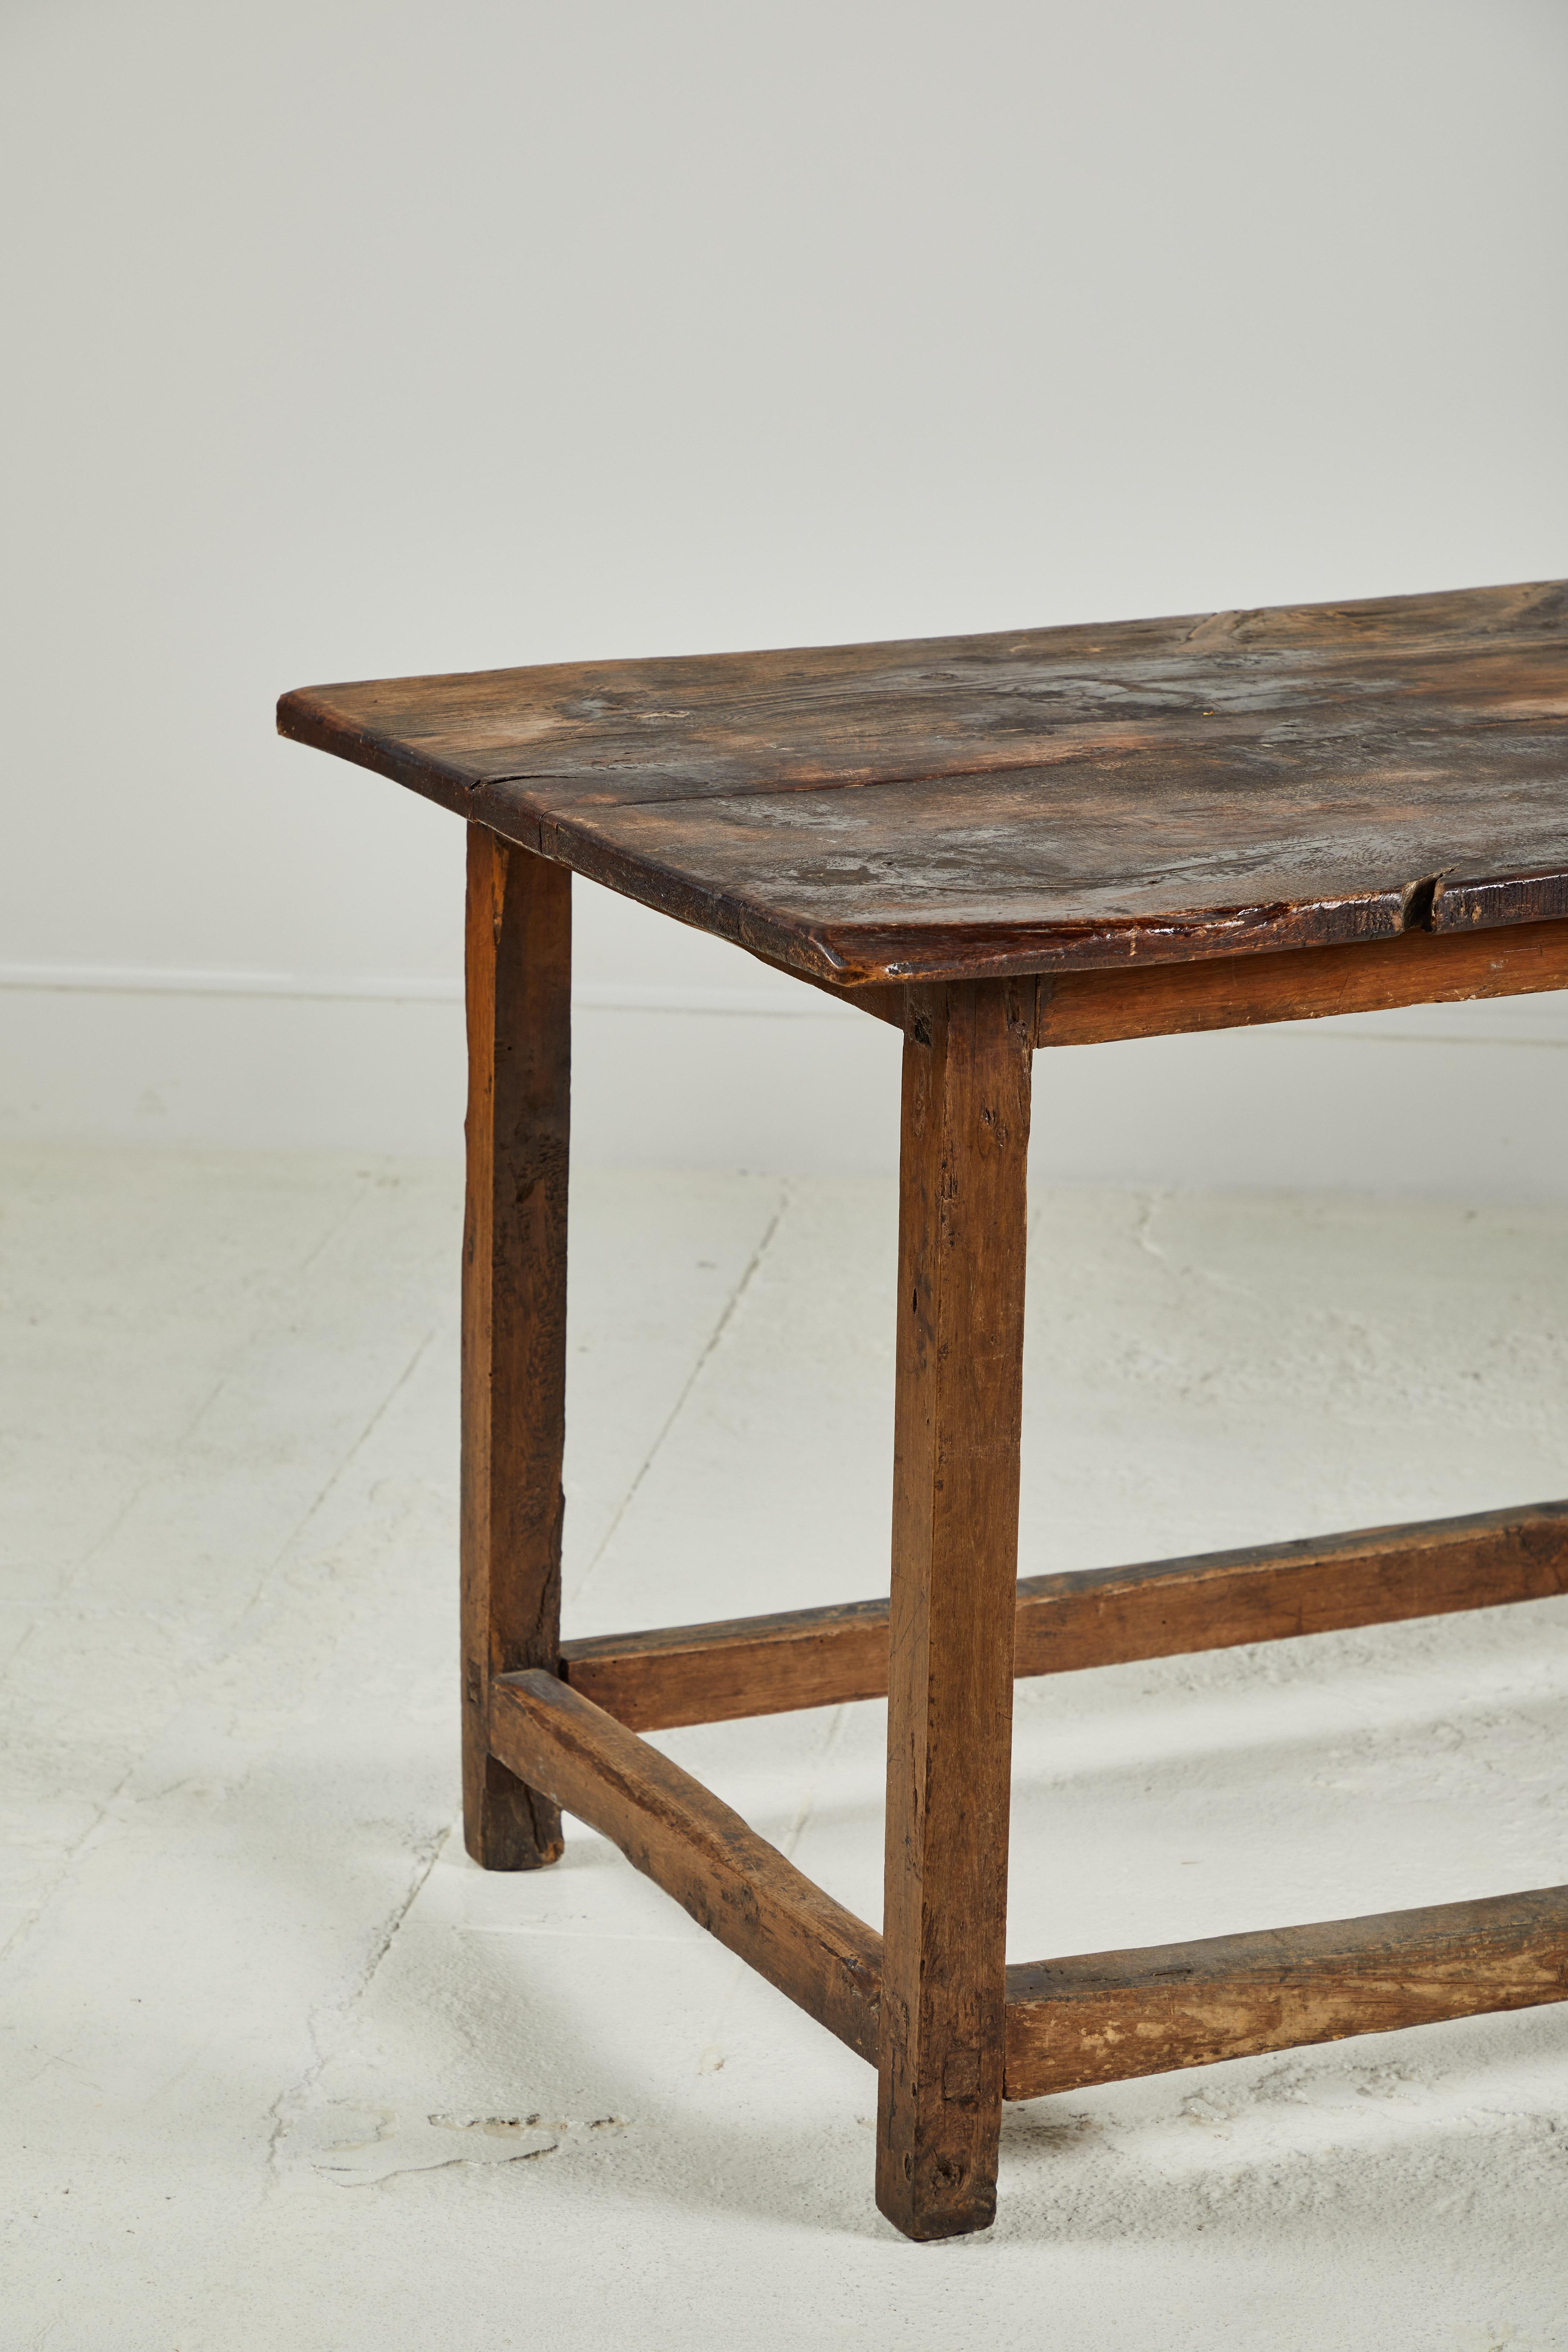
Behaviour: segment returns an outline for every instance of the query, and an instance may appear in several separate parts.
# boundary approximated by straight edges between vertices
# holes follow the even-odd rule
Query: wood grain
[[[1101,1953],[1008,1969],[1006,2096],[1021,2099],[1231,2058],[1475,2014],[1533,2006],[1568,1999],[1568,1886],[1468,1902],[1136,1950]]]
[[[1568,738],[1560,725],[1533,751],[1477,728],[1469,753],[1395,794],[1398,743],[1391,730],[1384,757],[1354,769],[1340,790],[1331,830],[1296,748],[1251,747],[1244,759],[1198,739],[1161,753],[876,785],[619,806],[514,826],[501,796],[476,796],[485,820],[612,888],[780,962],[845,984],[1118,968],[1386,939],[1437,919],[1439,877],[1490,869],[1489,898],[1496,922],[1568,915]]]
[[[1568,917],[1568,586],[1539,583],[1439,595],[871,646],[526,669],[300,689],[279,704],[281,731],[378,770],[624,893],[811,976],[853,984],[1186,961]]]
[[[912,2238],[938,2238],[985,2227],[994,2216],[1002,2089],[1004,1975],[1029,1115],[1034,1009],[1032,987],[986,982],[910,991],[902,1096],[882,2012],[878,2136],[878,2202],[884,2215]]]
[[[690,1776],[609,1716],[547,1673],[536,1669],[497,1680],[490,1733],[498,1752],[519,1780],[546,1790],[552,1801],[611,1839],[636,1867],[675,1898],[691,1917],[870,2063],[876,2060],[882,1941],[872,1930],[805,1878],[781,1853]]]
[[[889,1602],[883,1599],[758,1616],[565,1641],[561,1646],[560,1671],[564,1680],[629,1726],[639,1730],[739,1718],[887,1695]]]
[[[487,1869],[530,1869],[556,1860],[563,1848],[553,1803],[521,1783],[492,1755],[488,1730],[492,1678],[517,1667],[554,1664],[558,1656],[564,1388],[570,1024],[570,874],[474,826],[469,827],[466,955],[469,1083],[462,1300],[461,1601],[465,1836],[470,1856]]]
[[[1461,1002],[1568,988],[1568,921],[1521,922],[1517,928],[1408,931],[1394,939],[1289,952],[1063,975],[1040,980],[1037,1042],[1040,1047],[1089,1044],[1394,1009],[1419,1003]]]
[[[1297,1636],[1552,1597],[1568,1591],[1568,1501],[1554,1502],[1148,1563],[1025,1578],[1016,1584],[1015,1673],[1019,1677]],[[875,1601],[563,1643],[560,1671],[575,1687],[637,1729],[727,1719],[883,1696],[888,1678],[888,1602]]]
[[[1419,595],[854,645],[549,665],[314,686],[281,697],[279,730],[460,805],[481,785],[542,783],[553,809],[886,782],[1032,766],[1081,750],[1110,754],[1184,736],[1205,719],[1237,728],[1338,729],[1352,765],[1361,723],[1390,704],[1436,702],[1463,712],[1471,698],[1511,694],[1522,661],[1528,688],[1496,715],[1514,726],[1562,717],[1558,656],[1568,622],[1568,583],[1550,582]]]

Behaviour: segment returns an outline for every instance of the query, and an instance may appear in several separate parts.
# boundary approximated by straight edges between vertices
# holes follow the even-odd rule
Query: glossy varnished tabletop
[[[845,983],[1160,962],[1568,915],[1568,583],[847,647],[542,667],[298,689],[279,706],[282,733],[371,767],[612,887],[801,971]]]

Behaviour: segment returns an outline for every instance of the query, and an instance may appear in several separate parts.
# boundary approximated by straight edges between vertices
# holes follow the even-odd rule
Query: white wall
[[[1521,579],[1564,572],[1568,16],[1554,0],[1329,0],[1310,9],[1237,0],[705,5],[182,5],[16,0],[0,20],[7,490],[0,866],[0,1132],[455,1150],[461,826],[395,787],[272,738],[275,693],[311,679],[580,656],[848,639]],[[1546,1001],[1372,1024],[1064,1054],[1041,1063],[1042,1167],[1143,1181],[1354,1181],[1548,1192],[1568,1182],[1568,1013]],[[579,1147],[591,1160],[811,1168],[887,1165],[897,1048],[879,1029],[792,994],[742,956],[580,886]]]

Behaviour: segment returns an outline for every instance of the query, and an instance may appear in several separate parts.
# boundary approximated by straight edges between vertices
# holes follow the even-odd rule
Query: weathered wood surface
[[[692,1918],[869,2062],[876,2063],[882,1939],[820,1889],[739,1816],[674,1763],[552,1675],[536,1670],[498,1680],[493,1690],[491,1738],[510,1770],[611,1840],[635,1866],[676,1899]]]
[[[560,1672],[571,1685],[638,1730],[739,1718],[887,1695],[889,1602],[881,1599],[787,1612],[567,1641],[562,1644]]]
[[[1568,1591],[1568,1500],[1142,1564],[1024,1578],[1016,1585],[1015,1673],[1019,1677],[1394,1622],[1554,1596]],[[879,1696],[888,1689],[888,1602],[874,1600],[809,1610],[568,1642],[562,1645],[561,1671],[574,1687],[637,1729],[727,1719]]]
[[[1036,1043],[1040,1048],[1207,1031],[1568,989],[1568,921],[1558,919],[1473,929],[1404,930],[1396,937],[1326,947],[1062,972],[1039,978]],[[763,957],[757,960],[902,1031],[904,989],[897,983],[847,987]]]
[[[1568,1886],[1469,1902],[1012,1968],[1007,1970],[1006,2096],[1021,2099],[1259,2053],[1465,2016],[1550,2003],[1568,1998]]]
[[[281,731],[384,772],[616,888],[804,972],[850,982],[1173,961],[1568,916],[1568,584],[1561,583],[884,645],[545,667],[300,689],[279,704]]]
[[[1555,920],[1470,931],[1408,931],[1394,939],[1273,954],[1065,974],[1039,982],[1037,1044],[1045,1047],[1172,1034],[1568,989],[1568,921]]]
[[[515,1668],[554,1665],[558,1654],[565,1364],[566,1204],[569,1142],[570,872],[470,826],[466,951],[469,1070],[466,1208],[462,1285],[461,1633],[465,1831],[468,1853],[487,1869],[527,1869],[554,1861],[563,1848],[553,1803],[515,1779],[490,1753],[489,1715],[492,1677]]]
[[[1005,1909],[1026,1218],[1026,1181],[1034,1013],[1033,986],[986,982],[910,992],[902,1095],[882,2005],[876,2189],[881,2211],[910,2236],[929,2240],[985,2227],[994,2215],[1002,2090]]]

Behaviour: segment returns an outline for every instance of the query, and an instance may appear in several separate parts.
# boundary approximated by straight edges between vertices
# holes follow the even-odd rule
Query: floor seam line
[[[663,1446],[680,1416],[706,1365],[716,1351],[771,1245],[793,1197],[788,1178],[781,1180],[777,1206],[679,1391],[671,1410],[658,1432],[590,1561],[574,1585],[571,1600],[575,1604],[605,1556]]]
[[[69,1601],[79,1580],[119,1534],[131,1514],[164,1472],[156,1468],[142,1476],[117,1510],[110,1523],[68,1568],[45,1608],[57,1608]],[[263,1315],[237,1344],[197,1407],[182,1427],[176,1439],[161,1449],[161,1454],[182,1454],[232,1381],[237,1366],[268,1325]],[[343,1229],[363,1204],[366,1188],[362,1180],[346,1209],[326,1230],[291,1272],[303,1274]],[[37,1615],[0,1667],[0,1685],[7,1679],[16,1662],[26,1648],[37,1628]]]
[[[241,1629],[260,1601],[272,1576],[406,1383],[437,1334],[432,1327],[347,1452],[261,1574],[257,1589],[234,1622],[234,1633],[229,1644],[219,1654],[221,1661],[239,1648]],[[20,1951],[62,1891],[70,1883],[77,1865],[113,1814],[116,1804],[146,1759],[147,1753],[167,1728],[167,1718],[142,1751],[130,1760],[115,1787],[98,1807],[93,1820],[65,1855],[60,1872],[33,1911],[18,1922],[0,1949],[0,1961]],[[210,1397],[192,1423],[194,1429],[213,1401]],[[12,1654],[13,1661],[26,1648],[27,1635]],[[94,1555],[89,1553],[81,1564],[84,1568]],[[223,1380],[212,1394],[222,1392]]]
[[[235,1648],[239,1646],[238,1637],[247,1619],[258,1607],[273,1576],[362,1450],[412,1376],[437,1335],[438,1326],[432,1326],[419,1341],[404,1368],[354,1439],[261,1572],[253,1594],[235,1621]]]

